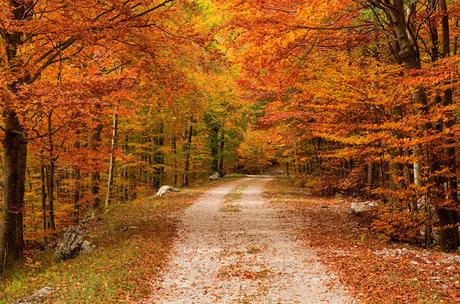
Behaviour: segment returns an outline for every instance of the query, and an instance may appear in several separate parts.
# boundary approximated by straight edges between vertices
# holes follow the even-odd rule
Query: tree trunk
[[[77,225],[79,223],[80,213],[80,207],[81,187],[81,173],[79,168],[75,167],[74,169],[75,187],[73,195],[74,209],[74,220]]]
[[[0,236],[0,263],[3,270],[12,262],[22,258],[23,254],[24,241],[23,236],[23,215],[27,153],[27,147],[26,136],[15,111],[11,109],[8,99],[3,105],[4,133],[3,143],[4,147],[3,172],[4,176],[3,211],[2,226]],[[3,32],[3,42],[4,52],[6,59],[6,67],[11,71],[22,68],[18,64],[17,54],[19,45],[23,42],[23,32]],[[10,0],[3,9],[9,9],[14,19],[19,21],[31,19],[33,15],[33,2]],[[18,86],[22,83],[27,82],[28,76],[27,74],[7,85],[7,89],[15,95],[18,91]]]
[[[368,185],[371,189],[372,188],[375,186],[375,167],[376,167],[374,162],[370,162],[368,165],[367,176],[368,181]]]
[[[47,189],[48,207],[49,217],[48,226],[51,230],[55,230],[56,229],[54,212],[54,201],[55,179],[55,167],[54,160],[50,160],[50,164],[47,167]]]
[[[428,21],[429,31],[432,43],[432,49],[431,53],[432,61],[436,61],[438,60],[440,56],[439,45],[439,36],[438,31],[437,16],[435,16],[431,13],[430,15],[431,10],[432,11],[436,11],[437,6],[439,0],[430,0],[429,4],[427,7],[427,13],[430,14],[428,19]]]
[[[160,122],[159,130],[159,134],[156,138],[156,151],[154,160],[155,162],[155,168],[154,185],[155,189],[159,189],[162,183],[163,183],[164,171],[164,165],[165,159],[163,150],[164,142],[164,127],[163,122]]]
[[[129,171],[127,165],[123,171],[123,173],[122,196],[123,203],[124,202],[126,202],[129,198],[129,181],[130,183],[129,175]],[[125,133],[124,136],[123,150],[125,155],[128,155],[129,151],[129,147],[128,144],[129,138],[128,133]]]
[[[10,263],[22,258],[24,245],[23,232],[23,216],[26,166],[27,152],[27,146],[26,139],[16,113],[10,110],[6,110],[4,114],[4,122],[5,136],[3,141],[4,147],[4,173],[3,214],[0,259],[3,269]]]
[[[443,52],[442,54],[444,58],[449,57],[450,55],[450,35],[449,18],[447,5],[447,1],[445,0],[439,0],[439,4],[440,10],[442,14],[441,20],[442,32],[442,42]]]
[[[225,133],[223,127],[221,130],[220,142],[219,157],[218,171],[221,176],[223,176],[224,172],[224,162],[225,150],[224,152],[225,146]]]
[[[453,56],[458,55],[458,39],[459,23],[459,19],[457,16],[455,19],[455,30],[454,45]]]
[[[189,129],[186,134],[187,140],[187,141],[184,148],[185,152],[184,175],[183,173],[183,186],[189,186],[190,164],[191,149],[193,133],[193,126],[191,121],[190,123]]]
[[[55,224],[54,207],[54,202],[55,180],[55,163],[54,148],[54,144],[52,134],[52,111],[48,115],[48,134],[49,164],[46,171],[47,173],[47,191],[49,218],[48,226],[51,230],[55,230],[56,226]]]
[[[212,162],[212,169],[213,173],[219,171],[219,146],[218,142],[219,132],[219,127],[217,124],[213,124],[211,128],[211,131],[209,137],[209,142],[211,150]]]
[[[99,195],[100,191],[100,184],[101,178],[100,174],[101,173],[96,170],[91,173],[91,193],[93,196],[93,207],[97,209],[101,207],[101,199]],[[97,150],[99,147],[101,140],[101,136],[103,128],[103,124],[99,123],[96,127],[94,131],[91,145],[93,150]]]
[[[41,190],[41,194],[42,214],[42,226],[43,230],[47,230],[47,199],[46,184],[46,180],[45,176],[46,176],[45,166],[43,163],[43,154],[41,157],[42,164],[41,162],[40,168],[40,172]]]
[[[456,210],[459,206],[458,195],[457,167],[456,164],[456,145],[455,134],[451,131],[446,140],[446,144],[447,148],[445,149],[446,159],[444,166],[448,169],[448,175],[438,187],[446,187],[445,199],[451,204],[451,208],[438,208],[437,213],[440,221],[440,225],[449,228],[441,230],[440,237],[440,244],[443,249],[449,251],[455,251],[460,246],[458,227],[458,214]],[[450,39],[449,18],[447,4],[446,0],[440,0],[439,4],[442,15],[441,21],[442,25],[443,53],[443,57],[450,57]],[[456,123],[456,119],[453,111],[449,111],[446,115],[448,120],[444,123],[444,129],[451,130]],[[449,89],[444,92],[443,101],[443,105],[447,107],[453,105],[453,91]]]
[[[173,176],[174,186],[177,186],[178,180],[177,160],[177,147],[176,138],[177,137],[173,136],[172,140],[172,144],[173,162]]]
[[[386,10],[387,14],[390,18],[390,23],[395,34],[395,40],[399,47],[399,51],[396,55],[399,57],[399,61],[401,61],[406,67],[411,69],[416,68],[420,68],[420,55],[416,44],[410,36],[410,32],[406,20],[406,13],[404,5],[404,0],[394,0],[393,6]]]
[[[117,112],[118,104],[115,108],[113,116],[112,135],[110,153],[110,163],[109,167],[108,178],[107,191],[105,201],[105,208],[108,208],[111,202],[111,198],[114,180],[115,166],[116,157],[115,156],[117,142],[118,128],[118,116]]]

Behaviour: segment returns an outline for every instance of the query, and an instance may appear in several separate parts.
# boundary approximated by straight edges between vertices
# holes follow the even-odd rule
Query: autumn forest
[[[460,0],[236,0],[77,0],[0,0],[0,133],[2,210],[0,224],[0,303],[188,303],[178,291],[190,290],[179,284],[167,285],[169,280],[193,281],[195,268],[218,269],[212,280],[225,281],[235,287],[212,290],[194,282],[188,295],[199,303],[273,303],[317,303],[316,298],[329,303],[457,303],[460,299],[460,184],[460,81]],[[244,250],[238,263],[220,267],[211,256],[217,247],[235,248],[236,240]],[[328,282],[291,296],[288,287],[330,272],[338,287],[330,288]],[[315,277],[295,277],[303,259],[320,258]],[[279,266],[272,257],[281,253],[270,247],[278,243],[293,260]],[[81,243],[67,254],[54,254],[70,238]],[[291,248],[284,235],[299,233],[303,249]],[[198,254],[183,271],[167,265],[185,264],[194,245]],[[257,256],[267,264],[251,269],[249,256]],[[277,276],[277,268],[284,268],[293,284]],[[198,223],[208,225],[205,231],[221,231],[215,237],[194,226]],[[166,194],[154,196],[163,185]],[[300,217],[305,224],[292,228]],[[273,231],[259,236],[259,229]],[[196,265],[199,259],[210,263]]]

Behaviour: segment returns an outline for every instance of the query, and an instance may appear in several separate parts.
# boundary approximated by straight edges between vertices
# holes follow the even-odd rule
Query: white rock
[[[216,181],[220,179],[221,179],[221,177],[219,173],[217,172],[215,172],[215,173],[210,176],[209,176],[208,180],[212,181]]]
[[[370,211],[378,207],[378,203],[376,202],[371,201],[367,201],[365,202],[352,202],[350,208],[350,212],[353,214],[358,214]]]
[[[170,192],[179,192],[179,189],[171,186],[162,186],[158,191],[156,194],[156,196],[161,197],[167,193]]]

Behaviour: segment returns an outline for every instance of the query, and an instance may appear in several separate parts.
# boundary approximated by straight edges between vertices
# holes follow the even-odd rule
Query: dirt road
[[[147,303],[327,303],[354,303],[334,276],[328,273],[313,251],[303,249],[296,243],[295,228],[302,224],[295,218],[281,218],[262,198],[263,189],[269,179],[254,177],[230,181],[209,191],[185,212],[180,229],[180,236],[175,246],[174,254],[162,277],[162,282]]]

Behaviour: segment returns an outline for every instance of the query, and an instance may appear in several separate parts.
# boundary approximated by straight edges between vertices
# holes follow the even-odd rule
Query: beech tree
[[[25,232],[29,238],[40,238],[59,231],[69,225],[78,223],[90,208],[98,213],[115,201],[128,201],[153,191],[166,182],[189,184],[211,173],[211,153],[207,146],[208,135],[203,116],[214,111],[222,126],[219,136],[219,167],[222,172],[227,160],[234,159],[239,138],[238,132],[243,110],[236,93],[235,74],[223,72],[231,65],[224,56],[219,42],[211,41],[223,19],[210,17],[197,20],[198,15],[218,11],[209,1],[192,2],[184,1],[87,1],[0,1],[0,30],[2,43],[0,68],[2,109],[4,119],[1,125],[3,143],[4,207],[2,239],[2,265],[7,266],[22,257]]]
[[[24,194],[28,136],[26,126],[21,116],[31,105],[32,98],[28,93],[28,88],[43,79],[52,66],[65,63],[87,55],[101,56],[93,52],[102,41],[115,45],[122,43],[128,33],[138,28],[148,26],[150,16],[174,1],[168,0],[159,3],[147,3],[127,1],[121,3],[114,1],[105,2],[93,1],[80,2],[66,1],[2,1],[0,5],[2,23],[0,31],[3,42],[2,57],[2,82],[6,85],[2,90],[3,107],[4,155],[4,227],[0,244],[3,253],[0,260],[3,265],[20,258],[24,244],[23,237],[23,220]],[[100,75],[106,74],[111,67],[101,67]]]
[[[308,1],[258,1],[238,3],[234,5],[234,19],[226,30],[240,33],[238,42],[246,47],[240,53],[244,61],[247,74],[243,89],[258,92],[256,97],[270,99],[263,122],[273,130],[280,151],[279,160],[293,167],[295,175],[310,175],[307,182],[314,188],[323,188],[329,191],[365,192],[388,202],[375,228],[388,233],[390,238],[415,240],[429,246],[433,243],[433,230],[439,231],[441,248],[450,251],[458,249],[458,185],[456,126],[455,78],[457,68],[449,64],[457,39],[450,28],[458,13],[458,3],[442,1],[357,1],[327,1],[320,3]],[[411,215],[410,224],[396,223],[397,214],[406,214],[408,210]],[[404,236],[409,229],[399,229],[398,226],[412,226],[410,235]],[[393,228],[399,232],[395,234],[388,232]],[[328,181],[336,180],[334,188]]]
[[[151,194],[164,184],[189,186],[215,172],[261,173],[274,164],[282,165],[286,173],[300,183],[322,194],[342,193],[372,197],[382,202],[372,227],[389,238],[455,251],[459,246],[458,150],[460,130],[458,120],[458,37],[459,1],[403,0],[290,1],[268,0],[247,1],[177,0],[149,1],[58,1],[0,1],[0,93],[2,117],[0,136],[3,142],[3,223],[0,235],[0,261],[3,268],[20,259],[25,245],[24,234],[30,239],[46,238],[79,221],[91,210],[97,218],[115,201],[125,202]]]

